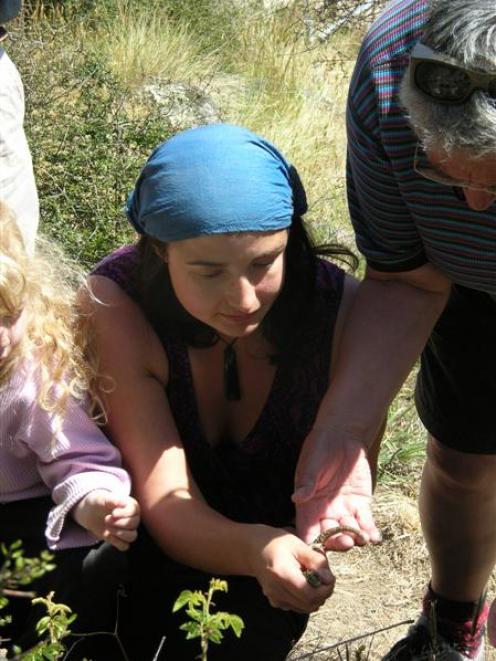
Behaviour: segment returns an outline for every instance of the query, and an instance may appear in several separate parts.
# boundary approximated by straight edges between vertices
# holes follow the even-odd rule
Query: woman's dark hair
[[[356,256],[348,249],[337,244],[314,245],[307,232],[301,217],[295,215],[289,230],[288,241],[285,253],[285,278],[280,294],[262,322],[262,331],[267,340],[275,347],[274,363],[283,356],[291,354],[301,329],[312,323],[312,312],[317,285],[317,256],[331,257],[345,262],[354,269],[358,263]],[[148,236],[141,236],[138,245],[137,279],[139,296],[144,312],[160,337],[165,334],[178,338],[195,347],[206,347],[215,344],[220,339],[216,331],[188,313],[177,299],[171,282],[167,265],[159,256],[165,244]]]

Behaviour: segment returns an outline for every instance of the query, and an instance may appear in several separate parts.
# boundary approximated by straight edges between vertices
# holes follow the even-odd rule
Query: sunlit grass
[[[336,236],[352,242],[349,230],[344,185],[345,139],[344,112],[348,82],[356,51],[356,44],[346,36],[339,36],[324,44],[308,44],[298,3],[283,11],[252,10],[248,5],[238,18],[235,43],[223,41],[207,53],[187,21],[171,20],[163,5],[156,2],[146,7],[124,0],[117,0],[114,15],[101,18],[95,31],[87,33],[88,47],[97,51],[115,77],[132,90],[139,89],[149,82],[180,82],[199,87],[212,97],[226,121],[246,126],[272,140],[297,167],[306,187],[310,204],[309,220],[323,240]]]
[[[158,3],[154,6],[147,3],[140,6],[123,0],[117,0],[115,9],[112,13],[104,14],[96,29],[87,32],[88,47],[96,49],[110,71],[121,83],[132,89],[157,80],[162,82],[177,81],[196,83],[210,79],[217,67],[217,61],[214,55],[205,52],[187,22],[172,21]],[[84,29],[84,22],[80,27]]]
[[[409,494],[412,483],[417,484],[425,457],[426,439],[426,432],[416,413],[414,402],[414,389],[417,366],[412,372],[390,408],[387,427],[381,447],[379,459],[379,480],[384,483],[399,486]]]
[[[240,32],[235,56],[231,64],[231,71],[240,81],[237,94],[230,93],[224,105],[224,112],[229,121],[245,125],[270,139],[287,155],[299,171],[306,188],[310,204],[309,218],[322,239],[350,236],[344,189],[344,169],[346,144],[344,112],[348,82],[354,59],[356,48],[352,41],[337,37],[325,44],[310,45],[306,38],[303,22],[297,9],[281,12],[258,12],[245,21]]]

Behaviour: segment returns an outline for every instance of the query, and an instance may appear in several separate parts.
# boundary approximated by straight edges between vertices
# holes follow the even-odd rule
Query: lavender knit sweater
[[[69,512],[81,498],[95,489],[105,489],[121,495],[128,495],[130,491],[130,480],[126,471],[121,467],[120,454],[83,410],[74,400],[70,400],[63,423],[57,427],[55,417],[39,407],[37,403],[39,388],[34,364],[26,364],[15,373],[7,384],[0,389],[0,507],[12,502],[51,494],[54,504],[47,521],[46,536],[49,548],[56,550],[94,544],[97,540],[72,519]]]

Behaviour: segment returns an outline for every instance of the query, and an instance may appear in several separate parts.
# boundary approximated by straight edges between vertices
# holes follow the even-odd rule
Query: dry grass
[[[355,54],[355,44],[338,37],[327,43],[312,48],[308,43],[302,30],[302,22],[297,10],[284,12],[260,13],[247,21],[240,36],[240,45],[234,65],[236,73],[243,82],[243,93],[230,100],[226,114],[231,122],[244,124],[266,136],[282,149],[297,167],[305,184],[310,204],[309,220],[315,222],[323,238],[349,225],[344,196],[345,127],[344,113],[348,82]]]
[[[382,443],[379,459],[379,480],[391,488],[396,487],[401,491],[409,495],[413,494],[420,475],[425,455],[426,433],[416,413],[414,401],[414,388],[417,369],[415,367],[391,406],[389,413],[387,426]]]
[[[103,14],[95,30],[91,29],[84,33],[88,48],[96,49],[110,70],[122,84],[132,90],[159,79],[163,81],[178,81],[195,83],[211,78],[217,66],[217,59],[213,54],[205,53],[187,22],[180,23],[172,21],[160,7],[149,7],[146,3],[141,7],[122,0],[116,0],[117,11],[109,15]],[[79,25],[79,30],[85,30],[84,22]]]
[[[150,8],[117,0],[117,14],[111,17],[102,12],[95,28],[87,29],[84,21],[79,24],[78,31],[88,31],[76,36],[102,60],[116,78],[133,93],[152,81],[186,83],[211,96],[225,121],[244,125],[272,140],[297,167],[306,186],[310,205],[309,219],[324,240],[337,234],[351,240],[344,191],[345,130],[344,113],[347,89],[359,39],[340,35],[323,44],[310,44],[306,37],[300,2],[284,10],[246,10],[238,19],[235,44],[230,41],[219,41],[207,52],[187,19],[172,21],[158,3]]]

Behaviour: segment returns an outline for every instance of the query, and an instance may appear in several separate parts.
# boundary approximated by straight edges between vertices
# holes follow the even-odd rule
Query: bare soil
[[[429,567],[427,553],[422,536],[415,498],[407,496],[397,491],[379,487],[376,493],[374,510],[377,523],[383,534],[383,544],[375,547],[356,548],[346,553],[333,553],[330,557],[331,566],[337,580],[334,594],[320,610],[311,617],[306,633],[288,659],[292,661],[307,659],[314,661],[334,660],[351,661],[379,660],[407,631],[409,625],[405,623],[380,633],[372,632],[416,618],[419,613],[422,596],[429,577]],[[486,661],[496,661],[496,650],[486,644]],[[489,600],[496,597],[496,583],[493,577],[489,587]],[[360,636],[364,637],[348,643],[344,642]],[[328,648],[342,641],[338,648]]]

